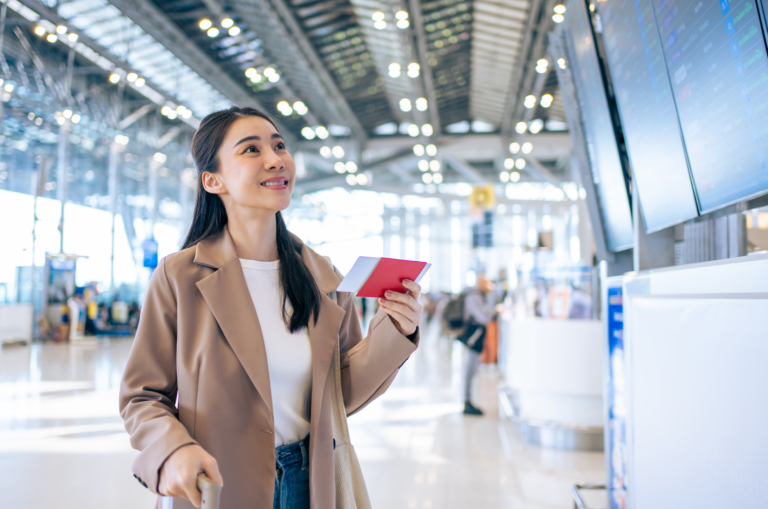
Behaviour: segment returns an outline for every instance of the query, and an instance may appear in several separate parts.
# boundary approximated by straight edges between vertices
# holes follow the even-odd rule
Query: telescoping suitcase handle
[[[222,487],[215,483],[203,473],[197,476],[197,486],[202,494],[202,502],[201,509],[219,509],[221,491]]]

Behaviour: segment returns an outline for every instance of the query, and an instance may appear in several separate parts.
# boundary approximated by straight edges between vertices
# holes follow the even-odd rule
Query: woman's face
[[[295,178],[295,164],[281,136],[273,125],[263,118],[254,116],[244,116],[235,121],[231,126],[219,150],[219,171],[215,173],[204,173],[203,184],[208,191],[219,194],[227,207],[236,206],[255,209],[265,209],[271,212],[283,210],[289,206]]]

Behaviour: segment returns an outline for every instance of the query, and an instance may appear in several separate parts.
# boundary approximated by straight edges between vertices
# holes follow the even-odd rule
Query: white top
[[[282,297],[279,279],[279,262],[263,262],[240,259],[246,282],[258,316],[266,349],[273,407],[275,447],[303,440],[310,432],[310,407],[312,366],[311,347],[306,328],[291,334],[283,321],[281,311]]]

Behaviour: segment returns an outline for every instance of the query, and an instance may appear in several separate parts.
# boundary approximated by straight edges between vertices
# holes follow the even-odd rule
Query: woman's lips
[[[282,190],[287,188],[288,183],[288,179],[284,178],[279,178],[275,179],[271,179],[261,183],[261,186],[274,190]]]

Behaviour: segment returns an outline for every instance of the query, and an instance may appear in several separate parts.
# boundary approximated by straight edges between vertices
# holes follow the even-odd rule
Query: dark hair
[[[228,109],[211,113],[203,119],[193,138],[191,151],[197,171],[197,192],[192,222],[182,249],[193,246],[205,239],[220,234],[228,223],[228,216],[222,200],[218,195],[207,192],[202,185],[202,176],[204,172],[216,173],[220,167],[218,152],[229,129],[236,120],[245,116],[254,116],[263,118],[277,128],[269,116],[255,108],[234,106]],[[317,324],[320,308],[320,293],[314,279],[301,258],[301,245],[293,240],[290,236],[280,211],[275,213],[276,221],[276,239],[280,279],[282,290],[283,320],[291,333],[308,326],[311,315]],[[290,317],[287,303],[290,303]]]

